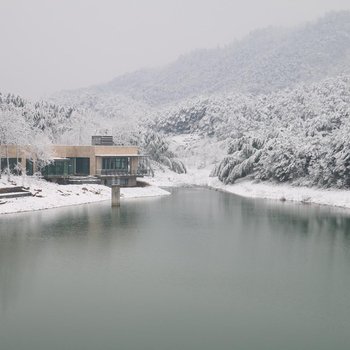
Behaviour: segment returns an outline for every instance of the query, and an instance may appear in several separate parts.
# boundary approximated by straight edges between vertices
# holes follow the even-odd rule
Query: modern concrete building
[[[148,175],[150,171],[148,157],[139,154],[139,148],[134,146],[99,145],[83,146],[70,146],[56,145],[50,146],[51,163],[40,168],[40,159],[37,158],[32,147],[19,147],[15,145],[0,145],[1,169],[3,171],[9,167],[12,172],[19,173],[26,172],[28,176],[40,171],[45,179],[61,183],[85,183],[89,182],[100,183],[107,185],[117,184],[130,187],[137,185],[136,178]]]

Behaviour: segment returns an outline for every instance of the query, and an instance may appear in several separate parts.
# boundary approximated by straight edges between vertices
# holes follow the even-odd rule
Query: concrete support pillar
[[[130,174],[136,175],[139,163],[139,157],[129,157],[131,158],[130,163]]]
[[[24,152],[22,152],[21,157],[21,165],[22,171],[25,175],[26,173],[26,154],[25,156]]]
[[[117,185],[112,185],[111,190],[112,191],[111,202],[112,207],[119,207],[120,205],[120,187]]]

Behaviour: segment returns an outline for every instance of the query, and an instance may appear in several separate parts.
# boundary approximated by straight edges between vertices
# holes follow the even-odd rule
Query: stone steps
[[[13,186],[11,187],[6,187],[0,188],[0,200],[3,199],[15,198],[31,196],[33,194],[26,189],[22,187],[17,186]]]

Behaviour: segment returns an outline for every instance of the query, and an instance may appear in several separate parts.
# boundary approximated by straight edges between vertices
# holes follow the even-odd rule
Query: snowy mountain
[[[119,121],[119,131],[113,134],[123,135],[130,127],[133,131],[133,142],[151,139],[152,149],[157,149],[156,145],[166,145],[167,152],[175,154],[189,166],[215,168],[214,172],[223,182],[232,183],[239,178],[248,176],[264,180],[288,181],[308,185],[350,187],[350,166],[347,158],[350,110],[350,12],[334,12],[314,22],[290,29],[269,28],[253,32],[245,38],[226,47],[206,50],[199,50],[181,57],[175,62],[163,68],[143,70],[119,77],[103,85],[57,94],[54,101],[93,111],[100,116]]]
[[[198,51],[180,58],[176,62],[158,70],[145,70],[122,76],[106,84],[90,88],[59,93],[52,98],[52,103],[30,103],[13,96],[0,96],[0,109],[9,108],[24,118],[27,125],[40,130],[53,142],[64,143],[89,142],[92,134],[110,134],[120,144],[138,144],[157,162],[179,172],[186,172],[185,166],[200,168],[209,168],[226,184],[248,176],[258,180],[268,180],[326,187],[350,188],[350,145],[348,138],[350,131],[350,12],[329,13],[321,20],[291,29],[270,28],[253,32],[248,37],[225,48]]]
[[[155,106],[170,103],[202,94],[210,94],[219,92],[232,91],[237,93],[258,94],[271,92],[288,87],[292,87],[302,82],[317,82],[327,77],[331,77],[350,72],[350,12],[343,11],[331,13],[317,21],[295,28],[288,29],[276,28],[269,28],[255,31],[242,40],[222,48],[199,50],[181,57],[173,63],[159,69],[146,69],[118,77],[106,84],[56,95],[57,102],[63,103],[70,94],[70,103],[74,105],[85,104],[87,96],[91,97],[90,105],[105,113],[114,113],[111,103],[112,95],[118,99],[122,96],[126,96],[132,103]],[[106,105],[107,111],[97,105]],[[116,109],[115,114],[120,113],[120,109]]]

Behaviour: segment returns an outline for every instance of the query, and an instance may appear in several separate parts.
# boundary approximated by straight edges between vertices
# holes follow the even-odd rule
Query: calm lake
[[[109,202],[14,215],[0,216],[0,350],[6,350],[130,350],[223,350],[304,350],[350,350],[350,212],[324,207],[240,198],[234,195],[203,189],[173,189],[170,197],[123,201],[121,208],[111,210]]]

